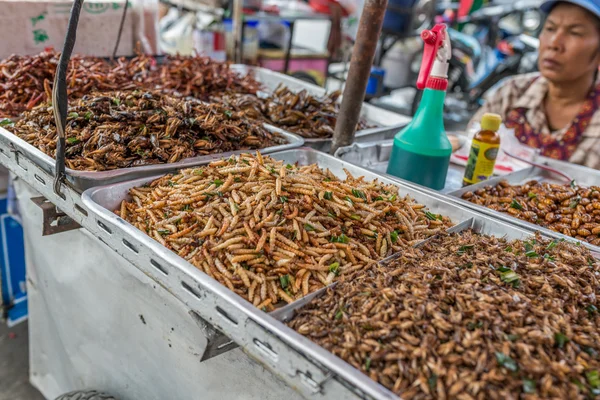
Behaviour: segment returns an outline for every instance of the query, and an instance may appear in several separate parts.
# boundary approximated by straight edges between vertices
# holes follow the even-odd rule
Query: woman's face
[[[595,17],[581,7],[566,3],[560,3],[553,8],[546,21],[540,37],[540,45],[538,66],[542,75],[552,82],[556,83],[573,81],[588,75],[593,75],[600,63],[600,35]]]

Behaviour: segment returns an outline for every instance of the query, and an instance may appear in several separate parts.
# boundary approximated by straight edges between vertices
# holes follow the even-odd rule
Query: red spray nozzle
[[[440,47],[443,44],[446,33],[446,26],[443,24],[437,24],[430,30],[422,30],[421,37],[424,42],[424,49],[422,61],[417,83],[417,88],[421,90],[425,88],[427,80],[429,77],[438,51]]]

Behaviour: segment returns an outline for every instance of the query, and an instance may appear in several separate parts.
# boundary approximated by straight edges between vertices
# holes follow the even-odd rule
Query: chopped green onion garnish
[[[213,181],[213,185],[214,184],[218,187],[222,185],[223,185],[224,181],[219,179],[217,179]]]
[[[390,234],[390,236],[392,243],[396,243],[398,240],[399,235],[397,231],[392,231]]]
[[[332,236],[330,240],[330,242],[335,243],[342,243],[346,244],[349,243],[349,238],[344,234],[343,234],[339,236]]]
[[[569,342],[569,338],[562,333],[561,332],[557,332],[554,336],[556,346],[561,349],[564,348],[565,344],[568,342]]]
[[[529,192],[528,195],[528,196],[530,199],[537,198],[537,194],[533,192]]]
[[[324,194],[324,199],[328,200],[332,200],[332,192],[328,191],[327,190]]]
[[[288,287],[290,278],[287,274],[279,277],[281,286],[284,290]]]
[[[523,390],[524,392],[529,394],[536,393],[536,382],[532,380],[526,379],[524,379],[523,382]]]
[[[315,231],[315,229],[312,225],[308,224],[304,224],[304,228],[307,232],[314,231]]]
[[[597,369],[592,371],[590,371],[586,372],[586,378],[588,382],[589,385],[594,389],[600,389],[600,374]]]
[[[441,215],[437,215],[432,213],[428,211],[426,211],[425,214],[426,218],[430,220],[440,220],[442,219]]]
[[[432,376],[428,378],[428,385],[430,389],[433,393],[436,393],[437,391],[437,383],[438,377],[436,374],[432,374]]]
[[[80,115],[76,112],[72,112],[68,114],[68,117],[71,118],[78,118],[79,116]]]
[[[286,203],[288,200],[289,199],[285,196],[280,196],[279,198],[281,202],[282,203]]]
[[[587,306],[586,309],[590,315],[594,314],[594,313],[598,312],[598,308],[595,305],[591,304]]]
[[[503,367],[512,372],[514,372],[518,371],[518,365],[515,360],[514,360],[510,357],[500,352],[496,352],[495,355],[499,366]]]
[[[394,195],[390,197],[389,201],[392,202],[393,202],[397,199],[397,195]]]
[[[502,272],[501,271],[500,277],[503,282],[510,284],[514,287],[516,288],[518,287],[520,283],[520,279],[518,274],[513,271],[509,269],[508,271]]]
[[[352,189],[352,193],[354,197],[364,199],[362,200],[366,200],[366,197],[365,193],[361,191],[356,189]]]
[[[361,220],[361,219],[360,215],[355,214],[351,214],[350,218],[354,220]]]
[[[471,249],[473,249],[474,245],[465,245],[460,247],[457,253],[458,255],[462,255],[466,252]]]
[[[329,272],[334,273],[336,276],[339,275],[339,266],[340,266],[339,262],[335,262],[331,264],[330,264],[329,268]]]
[[[73,145],[74,144],[76,144],[80,142],[80,140],[76,137],[71,137],[66,139],[66,142]]]
[[[518,210],[523,210],[523,206],[518,202],[514,199],[513,199],[510,205],[511,208],[514,208]]]

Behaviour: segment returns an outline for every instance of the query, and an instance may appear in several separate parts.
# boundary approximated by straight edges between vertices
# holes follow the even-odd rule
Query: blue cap
[[[542,11],[548,14],[557,3],[568,3],[576,5],[581,7],[592,13],[595,16],[600,19],[600,0],[550,0],[544,2],[540,7]]]

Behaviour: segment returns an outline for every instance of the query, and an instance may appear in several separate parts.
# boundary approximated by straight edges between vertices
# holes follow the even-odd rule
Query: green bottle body
[[[452,150],[452,146],[446,135],[443,122],[443,108],[445,97],[445,91],[425,89],[420,105],[411,123],[395,136],[387,170],[388,174],[437,190],[444,188]]]

